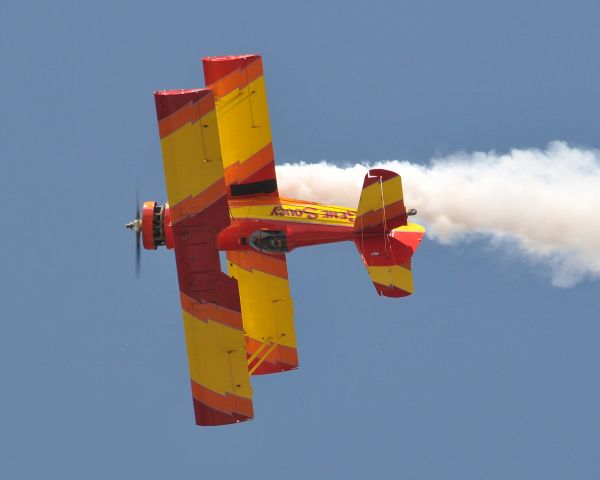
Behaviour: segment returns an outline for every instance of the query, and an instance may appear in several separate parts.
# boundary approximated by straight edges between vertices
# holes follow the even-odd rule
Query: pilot
[[[250,244],[259,251],[263,251],[269,253],[283,252],[287,251],[287,243],[285,233],[281,232],[265,231],[257,231],[252,234],[250,238]]]
[[[275,251],[282,251],[283,249],[283,243],[282,239],[278,236],[272,235],[274,236],[269,236],[265,238],[266,248]]]

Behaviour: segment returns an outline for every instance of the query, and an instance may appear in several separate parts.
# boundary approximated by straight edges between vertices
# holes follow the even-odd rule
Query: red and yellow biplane
[[[409,214],[404,206],[401,179],[396,173],[379,169],[371,169],[365,177],[358,208],[353,209],[279,197],[278,192],[262,62],[260,55],[205,57],[203,63],[206,89],[158,91],[154,94],[164,166],[168,203],[144,202],[142,215],[126,226],[135,230],[145,249],[154,249],[163,245],[175,251],[196,423],[200,425],[222,425],[253,419],[251,376],[297,369],[298,358],[286,256],[294,248],[341,241],[354,241],[379,295],[401,297],[413,293],[411,258],[426,231],[422,226],[408,222]],[[219,250],[227,253],[228,274],[221,271]]]

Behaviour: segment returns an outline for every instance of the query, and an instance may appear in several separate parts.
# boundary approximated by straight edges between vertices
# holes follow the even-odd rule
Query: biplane
[[[295,248],[342,241],[354,241],[378,294],[389,297],[403,297],[413,293],[411,259],[426,230],[421,226],[407,221],[415,211],[405,209],[400,175],[387,170],[371,169],[365,176],[358,208],[354,209],[280,197],[278,191],[262,61],[259,55],[204,57],[203,64],[206,89],[158,91],[154,94],[166,184],[168,203],[145,202],[140,216],[126,226],[136,232],[139,259],[140,235],[144,249],[153,250],[160,246],[175,250],[175,254],[196,424],[201,425],[221,425],[241,422],[254,418],[250,376],[288,371],[299,367],[286,255]],[[222,272],[219,251],[226,252],[228,273]]]

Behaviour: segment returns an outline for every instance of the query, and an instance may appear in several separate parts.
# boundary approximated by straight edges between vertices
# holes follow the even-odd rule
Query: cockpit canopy
[[[250,246],[259,252],[271,254],[278,254],[288,252],[288,247],[286,235],[284,231],[264,230],[257,230],[250,235],[249,240]]]

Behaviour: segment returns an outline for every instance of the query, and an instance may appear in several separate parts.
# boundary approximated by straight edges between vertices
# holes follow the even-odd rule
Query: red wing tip
[[[405,297],[410,295],[414,292],[409,292],[393,286],[385,286],[374,282],[374,285],[379,295],[394,298]]]
[[[209,89],[182,89],[155,91],[154,96],[158,120],[160,121],[191,103],[203,102],[207,109],[214,108],[213,92]],[[161,139],[163,135],[161,132]]]
[[[250,67],[257,71],[253,74],[259,73],[262,74],[262,64],[260,55],[253,54],[251,55],[236,55],[226,56],[206,57],[202,59],[205,81],[205,85],[212,85],[227,77],[237,70],[244,70],[248,73]],[[229,91],[228,88],[222,86],[217,89],[217,97]],[[234,86],[240,86],[241,78],[233,79]],[[225,88],[224,92],[221,88]],[[260,68],[255,68],[259,66],[260,64]]]
[[[281,363],[273,364],[269,364],[265,362],[259,366],[251,375],[263,375],[279,373],[290,371],[298,369],[298,365],[290,365]]]
[[[219,62],[232,61],[244,59],[249,59],[260,58],[260,54],[242,54],[240,55],[213,56],[203,57],[202,60],[204,62]]]
[[[200,402],[194,398],[193,401],[194,405],[195,421],[196,425],[201,426],[216,426],[234,424],[244,422],[253,419],[253,416],[249,416],[234,412],[226,413],[208,406]]]
[[[155,97],[169,96],[182,95],[193,94],[197,94],[200,98],[213,92],[207,88],[201,88],[199,89],[182,89],[160,90],[154,92]]]

